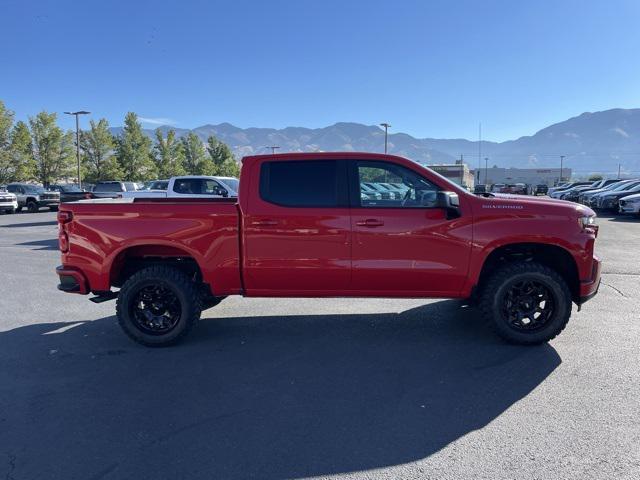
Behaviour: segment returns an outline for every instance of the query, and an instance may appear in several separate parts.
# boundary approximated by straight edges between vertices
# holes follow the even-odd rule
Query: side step
[[[89,299],[91,301],[97,304],[112,300],[118,297],[118,292],[106,291],[107,292],[102,292],[99,294]]]

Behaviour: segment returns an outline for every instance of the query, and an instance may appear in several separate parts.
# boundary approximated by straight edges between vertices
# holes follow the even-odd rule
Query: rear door
[[[471,248],[471,236],[472,220],[468,214],[458,218],[449,218],[445,209],[436,206],[436,199],[440,188],[412,169],[396,163],[384,161],[355,161],[349,163],[352,213],[352,288],[366,295],[407,296],[449,296],[460,291],[466,278]],[[372,198],[357,187],[363,183],[371,184],[388,183],[397,185],[401,197]]]
[[[252,186],[247,212],[243,212],[244,250],[244,283],[248,295],[326,295],[337,294],[349,288],[351,267],[351,242],[350,219],[346,166],[343,160],[264,160],[253,167],[259,170],[251,176],[259,179],[259,185]]]

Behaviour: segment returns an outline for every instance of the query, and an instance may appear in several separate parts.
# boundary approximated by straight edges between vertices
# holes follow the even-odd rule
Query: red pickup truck
[[[60,291],[82,294],[94,293],[96,303],[117,297],[117,320],[132,340],[152,347],[176,343],[196,324],[203,309],[211,308],[229,294],[256,297],[384,297],[455,298],[476,299],[484,316],[502,338],[515,343],[534,344],[550,340],[566,327],[574,302],[579,306],[598,292],[601,262],[593,253],[598,229],[593,211],[584,206],[557,200],[471,194],[434,172],[405,158],[389,155],[350,152],[265,155],[246,157],[242,163],[239,197],[215,199],[149,199],[91,200],[61,205],[58,217],[62,264],[57,270]]]

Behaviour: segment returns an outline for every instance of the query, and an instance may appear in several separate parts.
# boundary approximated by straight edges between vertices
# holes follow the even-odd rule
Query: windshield
[[[113,183],[107,183],[97,184],[94,189],[94,192],[119,192],[123,191],[123,189],[120,183],[115,182]]]
[[[219,180],[236,192],[238,192],[239,186],[239,180],[235,178],[223,178]]]
[[[23,187],[26,193],[29,193],[40,194],[45,192],[45,189],[40,186],[26,185]]]

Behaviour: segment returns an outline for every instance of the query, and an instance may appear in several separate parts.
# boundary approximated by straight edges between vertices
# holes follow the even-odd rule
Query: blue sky
[[[585,111],[640,107],[640,3],[636,0],[585,1],[376,1],[323,0],[309,1],[134,1],[3,0],[0,36],[3,48],[0,66],[0,98],[23,119],[41,110],[90,109],[93,118],[106,117],[112,125],[121,125],[125,112],[132,111],[149,120],[144,126],[153,127],[155,121],[189,129],[207,123],[229,122],[241,127],[325,126],[342,120],[372,124],[389,121],[394,132],[406,132],[418,137],[475,138],[481,120],[485,139],[500,140],[516,138]],[[62,126],[72,127],[71,118],[61,118]]]

